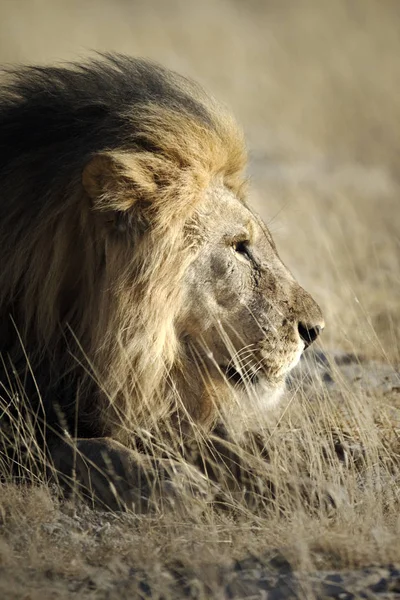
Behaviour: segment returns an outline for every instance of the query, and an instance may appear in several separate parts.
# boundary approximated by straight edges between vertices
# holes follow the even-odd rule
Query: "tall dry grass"
[[[64,60],[86,55],[90,49],[119,51],[150,57],[198,79],[229,105],[244,126],[249,142],[252,201],[270,226],[283,259],[323,307],[327,324],[322,343],[326,352],[341,350],[397,367],[400,360],[400,183],[398,178],[400,105],[397,97],[400,86],[400,4],[395,0],[337,0],[263,1],[257,0],[147,1],[3,0],[0,23],[0,61],[4,63]],[[253,510],[233,495],[234,514],[208,509],[183,517],[168,512],[145,518],[101,514],[67,504],[61,506],[45,485],[26,490],[10,485],[0,488],[0,567],[0,589],[6,597],[20,597],[30,584],[32,598],[43,597],[44,591],[66,598],[74,585],[92,578],[93,597],[101,597],[101,590],[110,589],[110,597],[124,597],[116,582],[129,578],[132,569],[146,570],[156,589],[167,590],[170,583],[164,567],[182,568],[211,587],[204,597],[222,597],[218,573],[209,564],[225,565],[248,554],[269,558],[278,547],[291,564],[307,570],[400,562],[398,506],[399,473],[398,458],[399,391],[395,388],[353,386],[334,365],[335,386],[296,382],[282,409],[264,433],[269,455],[269,473],[278,483],[277,498]],[[315,493],[331,490],[338,502],[334,514],[323,504],[305,507],[301,481],[308,477]]]

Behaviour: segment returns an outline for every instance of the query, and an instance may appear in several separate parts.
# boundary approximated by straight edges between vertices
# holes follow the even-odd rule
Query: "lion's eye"
[[[239,258],[247,260],[251,260],[251,255],[249,249],[249,243],[251,243],[247,240],[243,240],[232,243],[232,248],[234,252],[238,257]]]

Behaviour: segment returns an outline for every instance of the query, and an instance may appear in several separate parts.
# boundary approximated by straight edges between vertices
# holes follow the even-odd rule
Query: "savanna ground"
[[[0,487],[0,597],[29,599],[170,597],[217,598],[341,597],[348,598],[400,597],[399,489],[400,481],[400,375],[400,181],[398,173],[400,150],[400,3],[395,0],[248,0],[156,1],[136,0],[19,0],[2,0],[0,24],[0,62],[45,62],[82,57],[91,49],[120,51],[150,57],[199,80],[230,106],[246,130],[251,159],[249,169],[253,204],[269,225],[284,261],[322,306],[327,324],[320,347],[305,360],[292,384],[282,411],[275,417],[267,434],[271,471],[301,478],[306,472],[316,490],[332,488],[338,500],[334,511],[318,506],[311,511],[302,508],[302,499],[282,484],[278,499],[256,513],[238,502],[234,513],[210,510],[160,514],[144,517],[96,512],[84,506],[58,500],[52,489],[42,484],[26,489],[8,484]]]

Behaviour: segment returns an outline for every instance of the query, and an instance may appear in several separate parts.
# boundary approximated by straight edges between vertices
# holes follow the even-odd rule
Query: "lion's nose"
[[[312,324],[301,322],[298,323],[298,330],[300,337],[304,343],[306,348],[317,339],[320,334],[324,328],[324,323],[323,321],[317,324]]]

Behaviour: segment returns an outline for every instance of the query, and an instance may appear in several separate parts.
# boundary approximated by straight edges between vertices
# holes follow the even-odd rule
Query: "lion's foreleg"
[[[160,459],[131,450],[111,438],[65,440],[57,443],[51,450],[53,469],[58,481],[67,492],[89,499],[95,506],[110,510],[129,510],[139,513],[162,509],[169,505],[177,509],[183,509],[194,502],[203,503],[211,499],[209,486],[206,478],[195,468],[185,463],[167,459]]]

